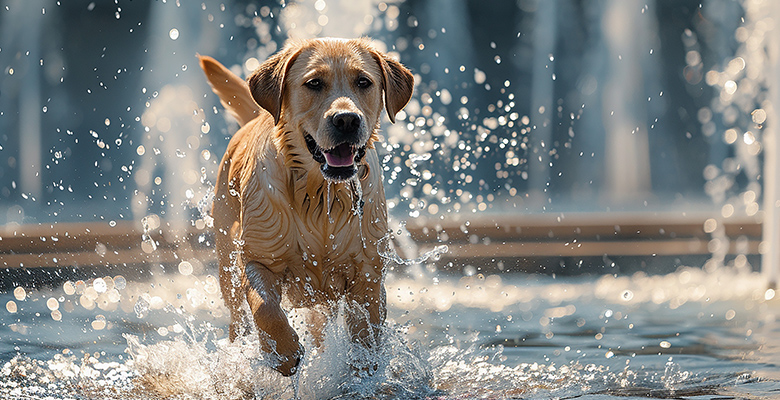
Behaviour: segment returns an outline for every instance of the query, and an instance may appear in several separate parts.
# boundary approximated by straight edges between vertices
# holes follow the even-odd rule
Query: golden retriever
[[[214,221],[222,296],[231,314],[230,341],[244,331],[241,304],[246,299],[259,333],[263,350],[274,358],[274,367],[286,377],[295,373],[304,351],[280,304],[284,296],[294,308],[306,307],[316,311],[306,324],[319,342],[322,326],[342,298],[349,304],[346,322],[353,340],[369,348],[379,340],[378,329],[385,319],[384,267],[376,245],[387,232],[387,216],[381,166],[374,147],[383,104],[391,121],[412,97],[414,76],[401,64],[374,48],[368,39],[323,39],[292,41],[265,62],[244,82],[211,57],[200,57],[200,65],[225,108],[239,121],[241,127],[232,138],[219,169],[212,212]]]

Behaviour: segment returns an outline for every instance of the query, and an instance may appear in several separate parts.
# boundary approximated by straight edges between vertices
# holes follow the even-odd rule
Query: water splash
[[[327,184],[326,197],[326,211],[328,218],[329,223],[333,225],[334,222],[331,216],[331,187],[332,183],[330,179],[326,179]]]
[[[345,361],[350,357],[348,340],[334,336],[323,347],[332,346],[306,358],[301,371],[293,378],[286,378],[267,367],[254,337],[241,338],[233,344],[223,340],[194,342],[180,338],[147,345],[134,335],[126,336],[131,360],[126,362],[104,361],[96,356],[57,355],[47,362],[16,355],[0,369],[0,396],[4,398],[46,399],[56,398],[113,399],[159,398],[222,399],[268,398],[281,399],[388,399],[539,398],[576,398],[586,395],[676,398],[712,395],[725,388],[758,382],[751,374],[727,374],[719,376],[680,375],[673,365],[659,371],[626,366],[613,371],[609,366],[576,362],[562,364],[529,362],[510,366],[501,364],[504,350],[501,346],[485,348],[473,343],[464,349],[451,345],[437,347],[428,353],[406,340],[404,328],[385,329],[386,343],[378,354],[382,361],[380,371],[372,376],[353,376]]]
[[[134,306],[133,309],[138,319],[143,319],[148,314],[149,310],[150,303],[146,299],[145,297],[139,297]]]
[[[227,267],[230,274],[232,290],[240,290],[242,285],[241,281],[242,269],[243,271],[241,258],[243,254],[244,241],[240,239],[233,239],[234,249],[229,255],[230,265]]]
[[[691,372],[683,370],[681,366],[673,361],[673,357],[669,357],[664,369],[664,373],[661,378],[664,388],[670,391],[673,391],[690,378]]]
[[[170,397],[209,399],[273,398],[298,399],[341,398],[421,398],[435,391],[430,385],[433,374],[427,361],[427,354],[416,344],[408,343],[404,328],[390,324],[380,328],[385,339],[379,349],[368,350],[350,340],[344,321],[345,304],[341,302],[339,316],[330,320],[324,330],[322,346],[309,349],[302,360],[299,372],[291,378],[284,378],[271,368],[269,356],[260,350],[258,335],[253,332],[231,343],[225,339],[217,339],[212,327],[195,327],[194,334],[146,345],[137,336],[125,335],[132,360],[130,364],[137,377],[138,388],[147,393]],[[369,363],[379,362],[377,373],[369,375],[354,372],[353,367]],[[306,311],[295,311],[290,316],[295,327],[306,317]],[[312,343],[313,338],[307,333],[303,333],[303,343]]]
[[[422,264],[430,259],[435,260],[439,260],[443,254],[447,253],[449,249],[447,245],[439,245],[415,258],[409,259],[400,257],[393,247],[391,241],[393,236],[390,232],[377,241],[379,256],[388,261],[401,265],[408,266]]]
[[[157,247],[156,241],[152,238],[151,233],[153,229],[157,229],[160,223],[158,215],[149,215],[142,218],[141,221],[143,230],[141,247],[144,252],[149,253],[156,251]]]
[[[362,246],[365,250],[366,246],[366,242],[362,224],[364,212],[363,213],[364,204],[362,186],[356,174],[349,180],[351,188],[351,192],[354,194],[352,204],[352,210],[353,216],[357,216],[359,227],[359,232],[361,240]]]
[[[208,181],[202,178],[200,182],[208,184],[208,188],[204,196],[198,201],[197,205],[197,209],[199,213],[201,218],[204,222],[205,226],[212,227],[213,225],[213,218],[210,212],[212,208],[215,195],[215,191],[213,185]]]

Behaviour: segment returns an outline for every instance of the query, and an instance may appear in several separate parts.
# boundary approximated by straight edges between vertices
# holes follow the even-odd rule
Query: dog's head
[[[357,173],[357,165],[375,138],[374,134],[379,124],[383,102],[390,120],[394,122],[395,115],[410,101],[413,88],[413,76],[403,65],[375,49],[368,39],[316,39],[291,42],[261,65],[248,79],[250,90],[256,102],[273,116],[276,124],[283,123],[289,135],[300,134],[313,160],[317,162],[326,180],[346,181]]]

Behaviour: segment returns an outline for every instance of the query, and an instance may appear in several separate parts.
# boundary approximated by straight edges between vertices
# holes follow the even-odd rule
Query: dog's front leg
[[[380,345],[381,335],[381,328],[386,318],[386,304],[385,289],[380,280],[379,282],[368,282],[366,286],[348,295],[347,300],[348,305],[345,319],[353,341],[370,350],[376,349]],[[378,366],[374,360],[368,360],[364,362],[360,362],[352,367],[357,371],[361,371],[372,374],[377,370]]]
[[[290,376],[295,373],[304,351],[299,342],[298,335],[290,325],[288,320],[280,305],[281,297],[281,283],[279,278],[262,264],[255,262],[250,262],[246,264],[247,300],[260,336],[260,340],[263,351],[276,358],[275,369],[285,376]]]

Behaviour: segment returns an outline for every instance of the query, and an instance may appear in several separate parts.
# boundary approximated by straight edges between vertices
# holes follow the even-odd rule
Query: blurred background
[[[8,234],[19,235],[15,227],[39,224],[90,223],[112,228],[129,227],[125,235],[167,228],[177,236],[208,244],[205,214],[218,163],[237,124],[222,110],[197,65],[196,53],[213,56],[244,77],[290,38],[370,36],[413,71],[417,82],[413,99],[392,126],[385,118],[382,128],[388,206],[395,224],[423,243],[463,243],[450,249],[453,256],[481,258],[503,270],[509,258],[518,268],[552,270],[590,263],[609,270],[616,264],[601,247],[583,250],[576,241],[604,242],[613,247],[628,240],[652,245],[614,255],[643,256],[638,268],[667,255],[662,264],[673,268],[690,255],[751,267],[759,262],[764,158],[764,124],[772,112],[768,80],[772,75],[772,5],[758,0],[664,1],[605,0],[501,1],[444,0],[373,1],[322,0],[286,1],[178,1],[1,0],[0,13],[0,221]],[[553,249],[490,245],[518,240],[528,242],[557,241]],[[555,262],[522,262],[527,257],[555,258]],[[160,245],[159,240],[143,249],[149,254]],[[25,264],[5,258],[8,267]]]

